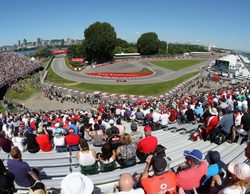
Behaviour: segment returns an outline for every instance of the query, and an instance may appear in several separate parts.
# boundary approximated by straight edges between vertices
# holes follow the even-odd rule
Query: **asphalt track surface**
[[[65,65],[64,55],[58,55],[53,59],[52,66],[52,70],[58,75],[66,79],[77,82],[97,84],[118,85],[141,85],[155,83],[165,82],[176,78],[188,73],[195,72],[200,70],[200,66],[203,66],[211,63],[214,59],[209,60],[178,71],[174,71],[163,68],[152,64],[148,61],[133,61],[110,64],[102,67],[94,68],[87,68],[79,72],[72,71]],[[87,75],[84,73],[97,72],[137,72],[143,70],[141,69],[146,68],[154,72],[152,75],[146,77],[134,78],[127,78],[125,82],[117,82],[117,78],[113,78],[93,77]]]

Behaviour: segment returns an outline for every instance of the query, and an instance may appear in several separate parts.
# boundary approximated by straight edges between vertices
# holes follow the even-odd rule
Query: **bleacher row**
[[[153,135],[157,137],[159,143],[167,148],[166,155],[171,158],[171,162],[169,168],[175,168],[184,162],[185,158],[182,151],[186,150],[199,149],[203,154],[203,158],[205,158],[206,153],[211,150],[217,150],[221,155],[222,167],[229,163],[230,161],[235,160],[239,162],[243,162],[247,160],[243,152],[246,146],[244,143],[240,145],[234,143],[230,144],[226,142],[220,145],[215,144],[208,141],[199,140],[195,142],[189,140],[190,134],[191,133],[198,128],[198,124],[181,124],[175,123],[173,124],[169,124],[168,128],[163,129],[153,132]],[[80,172],[80,167],[76,158],[76,152],[69,153],[71,152],[58,153],[54,150],[48,153],[40,152],[33,154],[27,152],[23,152],[22,159],[27,162],[30,166],[38,168],[43,178],[42,182],[45,184],[48,190],[60,190],[60,184],[63,178],[72,170],[72,172]],[[111,172],[105,172],[93,175],[88,175],[97,187],[101,188],[102,192],[111,192],[114,184],[119,179],[119,175],[126,172],[131,174],[140,173],[144,170],[145,164],[143,163],[138,163],[132,167],[121,169],[118,164],[118,168]],[[6,166],[8,155],[2,151],[0,153],[0,158],[3,159]],[[26,188],[22,188],[16,185],[16,188],[20,191],[18,193],[27,192]],[[126,127],[126,132],[130,133],[130,123],[123,123]],[[92,146],[89,147],[100,153],[100,148]],[[138,130],[143,131],[143,127],[139,126]]]

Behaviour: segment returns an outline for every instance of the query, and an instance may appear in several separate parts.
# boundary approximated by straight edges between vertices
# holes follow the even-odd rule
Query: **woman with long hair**
[[[247,188],[248,188],[248,183],[250,176],[250,167],[248,164],[244,163],[239,163],[231,162],[228,166],[228,171],[230,172],[231,176],[226,185],[222,190],[220,190],[218,194],[232,194],[230,193],[237,194],[243,194],[245,193]]]
[[[126,167],[135,165],[136,163],[136,149],[134,144],[132,144],[132,140],[130,135],[126,133],[124,133],[121,137],[121,144],[116,150],[117,161],[122,167]]]

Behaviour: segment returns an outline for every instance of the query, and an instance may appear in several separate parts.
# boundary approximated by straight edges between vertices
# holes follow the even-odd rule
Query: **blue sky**
[[[17,41],[25,38],[29,41],[36,41],[37,37],[44,39],[65,38],[83,39],[83,32],[88,26],[97,21],[108,22],[115,28],[118,37],[126,40],[130,42],[136,42],[141,33],[150,32],[156,32],[160,40],[171,42],[201,44],[206,45],[210,44],[219,47],[237,49],[250,51],[250,0],[194,0],[131,0],[66,0],[0,0],[0,46],[5,45],[17,44]]]

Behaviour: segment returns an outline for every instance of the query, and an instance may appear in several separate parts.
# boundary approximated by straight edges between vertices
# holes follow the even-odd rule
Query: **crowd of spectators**
[[[14,52],[0,52],[0,87],[11,84],[16,83],[18,79],[22,79],[27,77],[31,73],[42,66],[42,65],[39,61],[35,60],[33,60],[23,57],[18,54]]]
[[[117,101],[110,103],[99,100],[91,110],[67,110],[34,112],[26,110],[16,113],[0,114],[0,144],[3,151],[11,154],[12,159],[8,159],[9,172],[22,181],[15,180],[17,185],[27,187],[32,186],[33,181],[39,181],[39,173],[31,169],[28,164],[21,160],[21,153],[26,151],[32,153],[40,151],[49,152],[54,149],[58,152],[70,151],[77,151],[77,156],[81,169],[81,173],[73,173],[65,177],[65,179],[85,180],[91,185],[91,180],[87,179],[85,175],[114,170],[118,164],[123,168],[132,166],[139,162],[147,162],[144,172],[133,177],[129,174],[123,174],[115,188],[118,193],[195,193],[245,193],[250,174],[249,165],[241,163],[232,163],[228,165],[229,176],[225,180],[221,174],[217,164],[220,159],[219,153],[209,153],[208,158],[211,158],[207,164],[203,159],[204,157],[199,150],[188,150],[183,153],[187,161],[178,168],[165,172],[168,161],[155,150],[159,147],[157,137],[152,135],[152,131],[167,127],[169,123],[200,123],[196,137],[215,142],[218,135],[224,134],[226,140],[233,142],[237,133],[244,136],[247,141],[250,127],[250,95],[249,84],[236,84],[225,88],[215,89],[205,92],[187,93],[179,94],[173,97],[160,97],[148,100],[130,101]],[[66,193],[76,193],[87,189],[86,193],[91,193],[93,189],[88,189],[75,183],[65,185],[66,180],[62,181],[62,190]],[[21,171],[11,170],[10,166],[14,164],[21,161],[25,171],[31,181],[28,186],[19,176],[24,176]],[[131,123],[131,133],[122,125],[123,120]],[[144,134],[137,130],[138,125],[144,125]],[[96,153],[92,146],[101,147],[101,153]],[[152,177],[148,174],[152,165],[154,173]],[[249,144],[246,149],[246,155],[249,159]],[[137,183],[133,184],[135,178]]]

